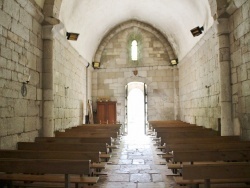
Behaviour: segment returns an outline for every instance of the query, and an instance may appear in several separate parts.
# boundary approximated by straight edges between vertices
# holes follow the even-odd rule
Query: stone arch
[[[124,22],[113,28],[103,39],[100,43],[94,57],[94,61],[99,62],[100,62],[102,54],[105,48],[108,43],[115,35],[124,30],[133,27],[137,27],[146,31],[154,35],[158,40],[162,42],[170,59],[176,59],[177,57],[171,45],[164,35],[158,30],[150,25],[136,20],[131,20]]]

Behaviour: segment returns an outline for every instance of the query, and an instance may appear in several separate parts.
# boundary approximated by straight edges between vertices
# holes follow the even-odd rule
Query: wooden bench
[[[114,132],[108,133],[93,133],[77,132],[55,132],[55,137],[78,137],[85,138],[83,137],[91,138],[89,137],[96,138],[108,138],[112,137],[112,138],[116,139],[118,138],[118,134]]]
[[[107,149],[106,144],[102,143],[98,143],[93,145],[93,142],[91,145],[84,143],[86,144],[75,144],[55,143],[41,143],[23,142],[19,142],[17,145],[18,150],[24,150],[41,151],[45,150],[52,151],[60,151],[79,152],[101,152],[101,154],[99,156],[101,160],[106,162],[110,159],[112,155],[110,153],[106,153],[108,152],[108,147]]]
[[[217,143],[226,143],[240,141],[240,137],[238,136],[220,136],[216,137],[212,136],[213,137],[204,137],[206,138],[200,137],[189,137],[185,138],[179,137],[168,137],[167,142],[165,142],[162,146],[159,142],[157,148],[163,150],[161,149],[165,149],[166,145],[175,144],[187,144],[204,143],[212,143],[210,144]]]
[[[213,130],[201,129],[193,131],[178,131],[178,130],[170,132],[157,132],[157,137],[161,137],[162,138],[170,136],[170,137],[174,137],[174,136],[178,137],[195,136],[193,137],[198,136],[200,137],[205,136],[218,136],[218,132]]]
[[[27,159],[0,159],[0,181],[10,181],[11,186],[12,188],[13,181],[34,182],[59,183],[64,183],[64,188],[69,188],[71,183],[74,183],[76,188],[80,184],[94,184],[98,182],[99,177],[86,177],[81,175],[88,175],[90,170],[90,161],[86,160],[61,160]],[[25,186],[25,183],[22,185]],[[71,175],[76,174],[78,175]]]
[[[117,124],[86,124],[88,125],[83,124],[85,125],[81,125],[74,127],[70,128],[72,129],[76,129],[91,130],[95,130],[99,129],[112,130],[120,131],[121,127],[120,123],[119,125]]]
[[[205,183],[205,188],[210,188],[213,183],[245,183],[249,183],[250,181],[250,163],[248,162],[228,162],[230,163],[210,164],[199,164],[187,165],[183,165],[182,173],[182,177],[174,177],[175,180],[177,184],[195,184],[197,185]]]
[[[56,143],[62,143],[75,144],[92,143],[106,143],[108,144],[107,147],[110,151],[111,153],[113,149],[118,149],[118,146],[114,145],[115,144],[120,144],[113,141],[112,138],[91,138],[71,137],[36,137],[35,140],[35,142],[39,142]]]
[[[220,150],[199,150],[179,151],[174,151],[173,154],[173,161],[174,163],[181,162],[190,162],[211,161],[250,161],[250,150],[243,149],[237,150],[239,149],[222,149]]]
[[[178,144],[187,143],[185,144],[192,143],[220,143],[231,142],[240,141],[240,137],[238,136],[215,136],[217,137],[211,136],[213,137],[189,137],[185,138],[181,137],[169,137],[167,141],[167,144]]]
[[[102,163],[101,162],[101,157],[100,159],[101,152],[78,152],[58,151],[34,151],[36,152],[29,150],[0,150],[0,158],[11,159],[50,159],[79,160],[91,160],[91,164],[90,168],[94,170],[93,173],[98,172],[99,172],[103,169],[105,169],[106,164]]]
[[[35,140],[35,142],[39,142],[56,143],[74,143],[78,144],[83,143],[107,143],[108,145],[112,145],[113,143],[113,141],[111,137],[109,139],[108,137],[104,138],[100,138],[84,137],[85,138],[77,137],[36,137]]]
[[[153,129],[157,132],[164,132],[179,131],[195,131],[201,129],[206,130],[210,130],[212,129],[205,128],[201,126],[184,126],[178,127],[180,126],[176,127],[178,126],[171,127],[173,126],[169,127],[156,127]]]
[[[183,151],[200,150],[213,150],[230,149],[240,150],[245,149],[250,149],[250,142],[248,141],[235,141],[237,142],[223,143],[218,143],[214,144],[206,143],[202,143],[184,144],[166,144],[166,152],[170,152],[172,151],[174,152],[179,151]]]
[[[57,143],[53,143],[31,142],[18,142],[17,145],[18,150],[27,150],[40,151],[44,150],[55,151],[74,151],[87,152],[85,151],[92,152],[104,152],[108,153],[107,146],[107,144],[105,143],[92,143],[74,144]]]
[[[149,122],[149,126],[150,128],[161,127],[165,127],[172,126],[170,127],[177,126],[196,126],[195,124],[191,124],[186,122],[178,121],[147,121]]]

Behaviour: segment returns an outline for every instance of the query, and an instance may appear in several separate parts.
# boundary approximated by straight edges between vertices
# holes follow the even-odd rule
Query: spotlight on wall
[[[67,41],[68,40],[75,40],[75,42],[78,38],[79,34],[77,33],[66,32]]]
[[[100,62],[92,62],[92,65],[94,69],[99,69],[100,67]]]
[[[196,27],[191,30],[190,30],[193,36],[195,37],[200,35],[200,33],[201,35],[203,30],[204,32],[204,27],[203,26],[201,27],[198,26]]]
[[[178,63],[178,59],[173,59],[170,61],[170,65],[173,66],[177,65]]]

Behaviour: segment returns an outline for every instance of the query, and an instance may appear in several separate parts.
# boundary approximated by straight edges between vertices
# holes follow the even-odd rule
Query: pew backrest
[[[0,150],[0,159],[8,158],[11,159],[51,159],[78,160],[90,160],[93,162],[100,162],[100,152],[74,152],[62,151],[35,151],[35,152],[31,150]]]
[[[34,173],[55,174],[82,174],[88,175],[90,172],[90,165],[91,161],[87,160],[59,160],[39,159],[0,159],[0,172],[13,173]]]
[[[56,143],[55,143],[29,142],[18,142],[17,145],[18,150],[27,150],[40,151],[44,150],[57,151],[74,151],[87,152],[85,151],[91,152],[89,151],[96,152],[107,152],[107,144],[105,143],[93,143],[75,144]]]
[[[240,178],[249,178],[250,180],[250,163],[248,162],[231,162],[227,163],[209,164],[203,164],[183,165],[182,172],[183,179],[219,179]]]
[[[192,162],[211,161],[250,161],[250,150],[243,150],[245,149],[240,150],[228,149],[229,150],[223,149],[221,150],[202,150],[196,151],[198,150],[180,151],[174,151],[173,154],[173,162]]]
[[[166,144],[166,151],[181,151],[198,150],[213,150],[230,149],[240,150],[245,149],[250,149],[250,142],[246,141],[243,141],[241,142],[220,143],[214,144],[207,143],[203,143],[185,144]]]
[[[111,145],[112,139],[111,137],[103,138],[97,138],[87,137],[83,138],[77,137],[36,137],[35,140],[35,142],[40,142],[57,143],[74,143],[78,144],[85,143],[106,143],[110,145]]]
[[[117,132],[112,132],[108,133],[110,132],[104,133],[90,133],[78,132],[80,131],[76,132],[60,132],[56,131],[55,133],[55,137],[80,137],[84,138],[85,137],[90,138],[88,137],[97,138],[108,138],[112,137],[113,138],[117,138],[118,135]]]

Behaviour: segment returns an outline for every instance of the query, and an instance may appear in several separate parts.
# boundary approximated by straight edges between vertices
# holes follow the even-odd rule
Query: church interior
[[[99,0],[0,0],[0,188],[8,187],[14,182],[18,188],[20,181],[36,180],[5,176],[11,166],[15,166],[13,173],[55,173],[57,164],[48,157],[40,157],[47,155],[38,144],[44,138],[48,138],[45,151],[55,143],[54,151],[62,152],[59,148],[64,144],[62,156],[67,156],[66,151],[74,151],[73,141],[84,148],[96,149],[103,158],[95,167],[93,163],[88,177],[99,181],[94,185],[84,182],[82,187],[170,188],[199,186],[207,188],[243,187],[249,187],[250,178],[250,52],[250,0]],[[174,164],[182,161],[173,162],[173,152],[170,139],[179,135],[186,135],[182,139],[187,144],[195,141],[197,149],[199,144],[217,145],[217,155],[224,142],[232,146],[224,146],[222,155],[227,156],[232,149],[235,157],[217,161],[240,161],[242,166],[232,167],[234,174],[231,179],[238,174],[240,178],[244,178],[244,185],[233,182],[224,185],[214,185],[213,176],[204,178],[200,175],[192,178],[205,180],[198,183],[176,183],[180,180],[174,175],[200,174],[189,167],[177,168]],[[68,174],[77,173],[76,160],[69,158],[64,164],[67,172],[59,172],[66,175],[60,181],[65,182],[62,187],[72,187],[69,180],[81,184],[83,179],[69,178]],[[20,153],[22,146],[24,151],[33,146],[36,156],[28,159],[21,155],[32,156],[31,152],[24,154]],[[18,151],[17,160],[7,159],[7,150]],[[32,169],[43,169],[44,164],[52,167],[41,172],[26,169],[29,163]],[[70,145],[65,144],[62,137],[71,137]],[[214,136],[213,143],[207,138],[207,133]],[[239,159],[234,154],[239,153],[246,158]],[[100,147],[107,142],[104,154]],[[216,155],[211,153],[193,154],[193,155]],[[27,161],[25,171],[21,170]],[[49,182],[42,182],[46,188]],[[237,173],[236,167],[242,170]],[[176,157],[180,150],[176,149]],[[68,130],[70,136],[65,136]],[[218,164],[208,164],[214,167]],[[22,186],[35,186],[28,184]]]

